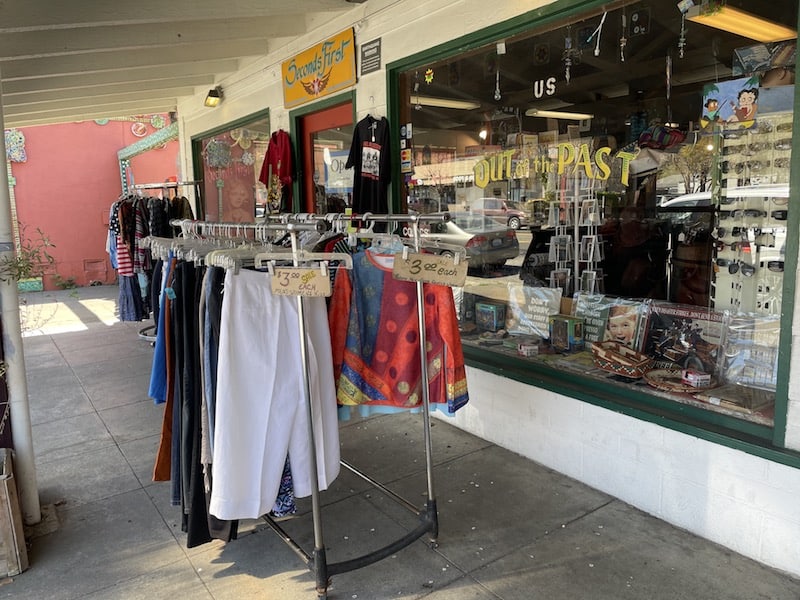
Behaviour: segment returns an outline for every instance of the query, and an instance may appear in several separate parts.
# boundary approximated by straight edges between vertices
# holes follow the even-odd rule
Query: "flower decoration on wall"
[[[229,134],[233,140],[235,145],[237,145],[245,151],[251,147],[253,140],[252,132],[246,129],[242,128],[241,129],[237,128],[230,131]]]
[[[431,84],[433,82],[434,78],[434,73],[433,69],[429,68],[425,71],[425,81],[427,84]]]
[[[27,161],[27,157],[25,147],[25,139],[24,135],[21,131],[14,129],[7,129],[4,133],[6,149],[6,157],[10,162],[23,163]]]
[[[221,140],[211,139],[207,145],[204,152],[205,158],[207,165],[213,168],[225,168],[229,167],[232,161],[231,146]]]
[[[136,122],[131,125],[131,132],[137,137],[144,137],[147,132],[147,127],[145,123],[141,122]]]

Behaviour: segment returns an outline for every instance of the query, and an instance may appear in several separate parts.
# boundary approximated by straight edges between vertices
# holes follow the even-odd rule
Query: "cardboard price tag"
[[[271,279],[271,290],[274,295],[304,296],[309,297],[330,296],[332,292],[330,279],[326,271],[316,268],[276,268]]]
[[[397,255],[394,260],[393,274],[396,279],[412,281],[419,281],[445,285],[453,287],[463,287],[466,278],[468,266],[468,260],[462,260],[456,265],[452,257],[427,254],[410,254],[404,259],[401,255]]]

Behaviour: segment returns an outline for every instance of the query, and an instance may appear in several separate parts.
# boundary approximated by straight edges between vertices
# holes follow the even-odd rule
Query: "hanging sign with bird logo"
[[[282,76],[285,108],[291,108],[344,89],[356,83],[356,68],[354,30],[350,28],[336,35],[282,63]]]

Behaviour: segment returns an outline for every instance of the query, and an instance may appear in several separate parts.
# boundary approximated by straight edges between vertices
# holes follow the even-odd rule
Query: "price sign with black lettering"
[[[327,271],[319,268],[276,268],[271,279],[271,290],[274,295],[303,296],[310,297],[331,296],[331,283]]]
[[[456,265],[452,257],[429,254],[410,254],[404,259],[401,254],[395,257],[393,269],[393,276],[397,279],[411,281],[419,281],[457,287],[463,287],[467,274],[468,262],[465,258]]]

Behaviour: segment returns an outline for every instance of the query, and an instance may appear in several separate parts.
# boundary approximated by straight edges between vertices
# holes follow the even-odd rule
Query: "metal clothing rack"
[[[201,179],[194,181],[188,181],[166,182],[155,183],[137,184],[133,185],[132,189],[136,190],[155,189],[166,189],[182,187],[195,186],[203,183]]]
[[[419,332],[423,430],[426,459],[427,487],[427,500],[422,510],[345,461],[340,461],[343,466],[405,507],[418,515],[419,525],[392,543],[356,558],[336,563],[328,563],[324,544],[316,456],[316,451],[310,452],[311,493],[314,546],[312,553],[306,551],[268,514],[263,519],[275,532],[303,561],[315,576],[317,596],[326,600],[330,577],[358,569],[379,561],[406,547],[427,533],[431,544],[436,545],[438,537],[438,513],[434,488],[428,371],[423,282],[416,281]],[[274,216],[262,223],[219,223],[179,220],[169,222],[188,233],[193,231],[202,235],[239,235],[243,232],[254,231],[257,238],[260,232],[287,231],[291,240],[291,252],[258,254],[260,258],[292,259],[293,267],[299,267],[302,262],[302,252],[298,246],[297,231],[321,231],[325,227],[323,221],[345,221],[367,223],[381,222],[385,223],[400,222],[411,224],[414,250],[419,251],[422,247],[419,228],[420,222],[443,222],[449,220],[449,214],[425,215],[366,214],[360,215],[338,214],[316,215],[311,214]],[[297,296],[298,320],[304,393],[306,402],[309,444],[316,450],[313,422],[309,365],[303,296]],[[312,260],[319,260],[318,255]]]

